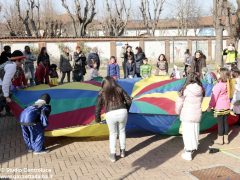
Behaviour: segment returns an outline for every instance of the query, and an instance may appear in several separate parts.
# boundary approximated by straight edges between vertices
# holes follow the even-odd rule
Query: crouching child
[[[43,94],[34,104],[24,109],[20,116],[20,122],[24,141],[28,149],[28,152],[32,152],[35,154],[40,154],[47,153],[44,146],[44,130],[48,125],[48,118],[51,112],[51,106],[49,105],[51,98],[48,94]]]

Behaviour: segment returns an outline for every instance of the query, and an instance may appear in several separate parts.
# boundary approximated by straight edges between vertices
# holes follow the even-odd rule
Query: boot
[[[125,149],[121,149],[120,152],[120,157],[123,158],[125,157]]]
[[[229,140],[228,135],[224,135],[224,144],[229,144]]]
[[[223,145],[224,143],[223,136],[218,135],[217,139],[214,141],[214,144]]]

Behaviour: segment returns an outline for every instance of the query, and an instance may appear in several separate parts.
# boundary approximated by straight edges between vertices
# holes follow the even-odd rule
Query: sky
[[[173,17],[177,5],[180,0],[166,0],[165,7],[164,5],[163,11],[160,17],[161,18],[163,19],[169,17]],[[202,15],[210,15],[213,3],[213,0],[196,0],[202,11]],[[54,9],[59,13],[65,13],[65,11],[61,4],[61,0],[50,0],[48,1],[52,2]],[[98,16],[102,17],[101,16],[102,13],[104,13],[103,9],[105,1],[106,0],[96,0],[97,4],[97,8]],[[129,4],[130,1],[132,4],[132,14],[133,14],[137,11],[139,11],[138,7],[140,4],[140,0],[127,0],[128,4]],[[74,2],[74,0],[66,0],[70,7]],[[6,4],[6,0],[0,0],[0,3],[4,5]],[[14,4],[15,0],[8,0],[9,4]],[[236,0],[228,0],[231,2],[235,3]],[[40,2],[47,1],[45,0],[40,0]],[[27,1],[25,0],[20,0],[23,1]]]

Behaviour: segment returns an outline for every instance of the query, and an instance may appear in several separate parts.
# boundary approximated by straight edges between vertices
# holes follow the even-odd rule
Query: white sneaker
[[[186,152],[182,153],[181,157],[185,160],[190,161],[192,160],[192,154],[193,153],[189,152],[184,151]]]
[[[39,155],[49,153],[49,151],[47,150],[43,150],[45,151],[36,152],[32,153],[35,155]]]

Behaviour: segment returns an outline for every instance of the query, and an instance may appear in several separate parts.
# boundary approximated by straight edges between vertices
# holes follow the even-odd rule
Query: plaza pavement
[[[27,153],[21,134],[21,129],[14,118],[4,118],[0,117],[0,176],[12,179],[18,177],[21,179],[26,178],[55,179],[59,180],[64,179],[77,180],[94,179],[138,179],[136,180],[145,179],[150,180],[154,179],[167,180],[172,179],[180,180],[197,179],[189,173],[190,171],[203,169],[222,165],[228,167],[238,173],[240,173],[240,149],[235,149],[228,151],[236,156],[235,157],[221,153],[211,154],[208,153],[208,146],[212,144],[212,140],[216,137],[215,133],[211,134],[202,134],[200,137],[200,148],[193,161],[187,162],[181,159],[181,155],[183,147],[182,138],[180,137],[158,135],[147,133],[136,133],[128,134],[127,143],[127,157],[119,159],[116,163],[111,163],[108,158],[109,149],[108,146],[108,141],[106,137],[98,138],[69,138],[65,137],[51,138],[46,138],[46,146],[50,148],[51,152],[44,155],[34,155],[31,153]],[[235,126],[230,134],[231,144],[222,146],[225,148],[231,148],[240,147],[240,136],[239,134],[240,128]]]

